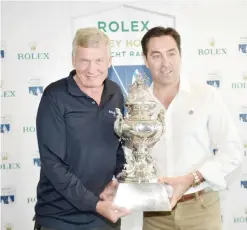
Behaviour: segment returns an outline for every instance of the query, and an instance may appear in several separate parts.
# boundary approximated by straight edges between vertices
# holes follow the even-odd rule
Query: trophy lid
[[[140,73],[139,72],[134,83],[131,85],[129,93],[126,98],[126,105],[142,105],[142,104],[146,106],[147,105],[154,106],[156,103],[154,99],[149,90],[148,81],[148,77],[145,75],[143,75]]]

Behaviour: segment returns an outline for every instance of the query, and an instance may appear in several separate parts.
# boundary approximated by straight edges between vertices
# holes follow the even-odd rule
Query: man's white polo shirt
[[[200,171],[206,181],[196,188],[189,189],[186,194],[195,192],[208,187],[216,191],[227,188],[227,182],[225,177],[237,169],[241,163],[243,155],[243,145],[240,140],[238,133],[227,108],[219,92],[215,87],[207,85],[195,85],[191,84],[185,79],[181,79],[178,93],[167,109],[154,97],[157,102],[157,114],[161,109],[165,109],[165,133],[155,145],[152,150],[152,156],[157,166],[159,176],[182,176],[196,170]],[[212,150],[213,147],[217,147],[218,151],[215,155]],[[150,91],[153,95],[153,87],[151,84]]]

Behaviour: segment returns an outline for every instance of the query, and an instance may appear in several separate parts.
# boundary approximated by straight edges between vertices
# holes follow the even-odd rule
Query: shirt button
[[[92,104],[95,104],[95,101],[93,101]]]

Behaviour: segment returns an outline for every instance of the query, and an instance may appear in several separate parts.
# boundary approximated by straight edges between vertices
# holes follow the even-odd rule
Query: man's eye
[[[160,55],[153,55],[153,58],[156,59],[160,58]]]
[[[174,56],[176,54],[173,52],[168,54],[170,55],[168,56]]]
[[[97,59],[97,61],[96,62],[100,64],[101,63],[103,62],[103,59]]]
[[[79,60],[83,63],[88,63],[90,61],[83,59]]]

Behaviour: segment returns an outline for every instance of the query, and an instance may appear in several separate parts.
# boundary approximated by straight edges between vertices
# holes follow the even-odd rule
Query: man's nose
[[[169,65],[169,57],[168,59],[167,55],[164,55],[162,58],[161,62],[162,66],[166,66]]]
[[[88,73],[90,74],[94,74],[96,72],[97,68],[97,66],[94,61],[90,61],[88,67]]]

